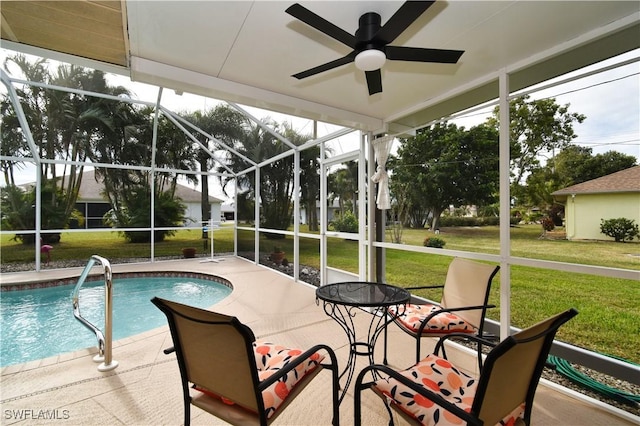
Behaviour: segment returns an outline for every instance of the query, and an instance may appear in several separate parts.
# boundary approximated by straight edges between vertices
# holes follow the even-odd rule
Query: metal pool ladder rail
[[[104,372],[112,370],[118,366],[118,362],[112,359],[112,271],[110,263],[107,259],[97,255],[92,255],[84,269],[76,285],[72,294],[74,317],[89,329],[94,332],[98,340],[98,345],[99,353],[92,359],[96,362],[102,362],[98,367],[99,371]],[[105,328],[104,333],[83,317],[80,312],[79,301],[79,292],[89,273],[96,261],[100,262],[103,268],[105,279]]]

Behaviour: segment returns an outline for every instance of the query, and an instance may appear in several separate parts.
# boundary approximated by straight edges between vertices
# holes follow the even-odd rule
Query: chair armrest
[[[444,285],[433,285],[431,286],[423,286],[409,287],[405,287],[406,290],[414,290],[425,289],[444,288]]]
[[[461,408],[451,403],[436,393],[426,388],[387,366],[379,364],[374,364],[364,368],[358,376],[356,382],[356,390],[363,387],[362,382],[366,373],[370,371],[372,375],[376,372],[381,372],[408,387],[415,392],[427,398],[443,408],[464,420],[467,424],[474,425],[483,425],[480,421]],[[369,387],[374,383],[369,383],[365,385]]]
[[[330,368],[334,370],[334,373],[337,377],[337,359],[333,350],[328,345],[320,344],[312,347],[296,357],[293,361],[290,362],[267,378],[259,383],[258,388],[261,392],[279,380],[289,372],[303,362],[304,362],[313,354],[321,350],[325,350],[328,354],[331,360],[331,366],[324,364],[320,364],[321,366]]]
[[[473,341],[477,343],[491,347],[495,347],[497,344],[494,342],[476,335],[465,333],[450,333],[439,338],[438,342],[437,342],[433,352],[434,354],[438,355],[441,349],[444,358],[446,359],[446,355],[444,347],[444,343],[447,339],[454,338],[462,338]]]
[[[434,314],[436,314],[440,312],[451,312],[466,311],[470,310],[487,309],[496,307],[496,305],[492,304],[488,304],[486,305],[481,305],[469,306],[453,308],[442,308]]]
[[[446,339],[459,337],[468,341],[472,341],[476,343],[477,360],[478,364],[479,371],[482,371],[483,367],[482,346],[486,345],[489,347],[494,348],[497,344],[497,343],[481,337],[476,335],[465,333],[451,333],[440,338],[434,348],[433,354],[440,356],[439,353],[441,352],[443,358],[447,359],[444,343]]]

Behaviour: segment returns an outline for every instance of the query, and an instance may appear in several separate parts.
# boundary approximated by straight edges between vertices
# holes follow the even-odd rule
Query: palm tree
[[[345,168],[341,168],[328,175],[328,191],[330,195],[329,199],[332,203],[337,198],[339,203],[340,214],[344,216],[347,206],[350,207],[352,213],[357,217],[358,177],[358,163],[354,161],[345,162]]]
[[[44,159],[55,160],[63,159],[75,162],[84,162],[90,156],[92,143],[102,135],[108,134],[113,125],[113,118],[110,111],[117,102],[96,97],[29,85],[17,91],[38,152],[32,154]],[[128,93],[123,87],[110,87],[107,83],[103,72],[61,64],[53,74],[49,72],[46,60],[41,59],[31,63],[22,54],[7,58],[4,64],[5,68],[15,64],[27,80],[40,82],[77,89],[115,94]],[[43,213],[49,205],[61,215],[46,215],[44,228],[64,228],[74,213],[84,166],[72,163],[67,171],[67,165],[63,170],[64,179],[57,178],[58,170],[53,163],[41,162]],[[3,101],[3,111],[9,114],[3,116],[3,123],[17,123],[13,109],[8,108],[6,97]],[[18,148],[23,146],[14,139],[22,132],[6,133],[11,142],[10,146]],[[13,165],[4,163],[5,179],[11,179]],[[43,190],[50,186],[50,190]]]
[[[13,111],[12,105],[8,95],[5,94],[0,101],[0,139],[3,143],[0,143],[0,154],[9,157],[30,157],[29,150],[16,115]],[[14,169],[23,167],[20,161],[2,160],[0,164],[6,186],[15,186],[15,176]]]
[[[224,105],[219,105],[214,108],[207,111],[203,114],[200,110],[186,114],[181,114],[184,118],[211,136],[229,146],[234,146],[244,133],[244,128],[246,124],[246,120],[243,115],[231,107]],[[202,183],[201,188],[201,212],[203,221],[210,217],[208,174],[209,170],[215,167],[212,159],[209,153],[202,148],[197,151],[197,160],[200,166]],[[205,147],[212,152],[221,148],[214,143],[213,144],[211,139],[201,133],[195,132],[194,137]],[[203,229],[203,238],[205,237]]]
[[[275,162],[261,167],[260,171],[261,183],[260,181],[261,226],[268,228],[285,230],[290,225],[293,212],[293,206],[292,202],[294,187],[293,183],[294,173],[293,154]],[[243,137],[235,148],[240,155],[227,155],[228,167],[235,172],[240,172],[251,166],[247,159],[257,163],[261,161],[290,150],[289,146],[258,125],[249,125]],[[280,125],[268,119],[267,120],[274,130],[282,134],[291,142],[296,145],[300,145],[310,139],[310,136],[298,134],[287,122]],[[250,178],[250,174],[246,174],[239,177],[236,182],[239,192],[245,193],[249,196],[255,195],[254,182]],[[221,183],[224,189],[229,182],[229,178],[221,177]],[[273,234],[268,237],[281,239],[281,235]],[[305,188],[305,194],[310,193],[310,188]],[[309,175],[309,169],[305,169]]]
[[[310,231],[319,231],[319,226],[317,214],[316,203],[320,196],[320,171],[319,167],[320,148],[316,146],[301,151],[300,156],[300,198],[305,207],[307,214],[307,222]]]
[[[196,159],[198,150],[195,145],[187,138],[185,134],[163,115],[160,115],[158,122],[158,129],[156,142],[155,163],[156,167],[161,168],[170,168],[179,170],[190,171],[195,170],[197,165]],[[163,191],[168,191],[173,198],[177,185],[178,177],[182,176],[189,182],[194,184],[198,182],[197,176],[193,174],[187,173],[182,174],[176,173],[163,172],[156,175],[156,186]],[[150,141],[152,136],[152,114],[150,113],[146,116],[149,118],[148,123],[145,127],[145,140]]]
[[[113,137],[116,128],[127,125],[133,114],[133,107],[128,104],[89,95],[79,95],[58,91],[50,91],[51,106],[48,112],[49,116],[50,126],[55,132],[52,136],[56,144],[57,156],[74,161],[83,162],[90,158],[95,161],[93,147],[101,140]],[[90,92],[102,93],[117,96],[131,94],[124,86],[109,86],[103,72],[95,70],[88,70],[81,67],[63,65],[58,67],[56,74],[51,76],[51,84],[70,87]],[[72,164],[64,166],[62,174],[64,181],[60,180],[60,185],[68,196],[68,203],[65,209],[65,214],[72,214],[82,181],[84,165]],[[58,181],[54,167],[50,171],[54,181]]]
[[[30,152],[9,97],[6,93],[2,100],[2,143],[0,148],[3,155],[18,157],[32,157],[39,153]],[[43,131],[46,127],[43,121],[47,117],[42,113],[45,104],[44,97],[44,88],[30,85],[25,85],[16,91],[26,118],[31,127],[32,136],[37,143],[43,139]],[[48,74],[46,66],[47,61],[41,58],[34,63],[29,62],[24,55],[18,54],[6,58],[2,66],[8,71],[14,65],[17,69],[14,73],[21,73],[23,78],[29,81],[46,82]],[[14,168],[19,166],[19,162],[1,161],[6,184],[14,184]]]

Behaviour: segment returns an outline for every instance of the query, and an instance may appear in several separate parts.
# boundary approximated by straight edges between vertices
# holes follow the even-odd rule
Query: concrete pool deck
[[[0,380],[0,425],[29,424],[136,425],[183,424],[183,405],[178,367],[174,355],[165,355],[162,350],[172,345],[168,327],[164,326],[114,343],[113,358],[120,364],[114,371],[100,373],[92,359],[97,349],[92,348],[45,359],[2,368]],[[348,352],[347,340],[342,329],[317,305],[313,286],[295,282],[288,276],[239,258],[230,257],[216,263],[195,259],[138,264],[113,264],[113,272],[179,271],[208,273],[226,278],[235,286],[232,294],[210,308],[216,311],[235,316],[252,329],[257,337],[286,345],[304,348],[323,342],[335,350],[340,367],[344,365]],[[571,391],[544,381],[538,387],[532,418],[532,425],[640,425],[640,418],[585,397],[578,397]],[[321,372],[274,423],[285,425],[327,425],[331,423],[329,372]],[[405,367],[411,365],[414,352],[413,341],[396,327],[389,327],[389,362],[395,367]],[[0,275],[1,285],[68,278],[79,275],[82,268],[37,272],[9,273]],[[363,394],[363,425],[388,425],[388,415],[381,401],[369,391]],[[341,424],[353,424],[353,394],[350,388],[340,408]],[[221,425],[225,423],[192,406],[192,424]],[[474,358],[462,350],[448,355],[473,370],[475,365]],[[364,328],[368,323],[367,314],[356,314],[355,321]],[[423,338],[424,354],[434,343]],[[406,424],[402,419],[395,417],[396,425]],[[366,362],[361,356],[357,370]]]

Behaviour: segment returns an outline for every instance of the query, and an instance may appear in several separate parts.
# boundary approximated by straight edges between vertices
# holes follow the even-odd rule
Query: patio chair
[[[444,348],[444,341],[453,335],[441,337],[433,353],[403,372],[396,371],[384,365],[373,365],[365,368],[358,376],[355,387],[355,425],[361,425],[361,391],[370,388],[392,408],[412,424],[433,425],[440,424],[501,425],[511,425],[522,422],[529,426],[535,392],[555,335],[559,327],[577,314],[576,310],[570,309],[508,337],[498,344],[486,341],[487,345],[495,346],[487,355],[478,378],[471,376],[448,361]],[[364,383],[364,377],[369,372],[374,375],[374,381]],[[470,339],[481,339],[476,336],[469,336]],[[442,350],[442,357],[437,355]]]
[[[332,387],[333,425],[339,425],[338,382],[338,369],[334,352],[327,345],[316,345],[305,351],[288,348],[265,342],[256,342],[252,330],[240,322],[237,318],[153,297],[152,301],[167,317],[174,345],[164,353],[175,351],[181,376],[185,411],[184,426],[190,425],[190,403],[231,424],[238,425],[270,425],[284,409],[323,368],[328,368],[332,373]],[[321,363],[328,354],[331,364]],[[315,401],[317,405],[325,401]]]
[[[442,297],[439,304],[425,303],[415,303],[407,304],[403,312],[401,308],[398,316],[395,307],[389,309],[389,314],[394,317],[394,321],[402,330],[416,339],[416,362],[420,361],[420,339],[424,337],[440,337],[452,333],[461,333],[483,337],[483,329],[486,310],[496,306],[487,304],[492,280],[498,271],[500,266],[489,265],[461,258],[454,258],[449,265],[444,285],[407,287],[407,290],[442,288]],[[384,349],[384,358],[386,365],[387,345],[387,333],[385,328]]]

